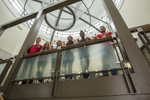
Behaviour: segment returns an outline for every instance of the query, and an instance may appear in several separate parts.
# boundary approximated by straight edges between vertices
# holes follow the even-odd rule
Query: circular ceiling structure
[[[102,25],[106,26],[108,22],[109,24],[109,19],[106,13],[102,3],[101,0],[83,0],[79,2],[57,10],[46,14],[45,20],[44,20],[42,25],[41,26],[40,30],[45,37],[50,37],[54,30],[55,29],[56,30],[54,36],[54,38],[65,38],[65,40],[68,35],[71,35],[76,38],[79,38],[79,32],[80,30],[84,30],[87,36],[96,32],[98,33],[98,31],[94,28],[98,28]],[[62,0],[3,0],[5,3],[15,16],[19,18],[19,17],[24,16],[31,13],[39,10],[46,7],[54,4]],[[118,10],[120,9],[122,5],[124,0],[113,0],[114,3]],[[34,21],[34,19],[30,20],[25,24],[29,27],[31,27]],[[61,11],[61,14],[62,15],[58,16],[60,13]],[[94,26],[95,27],[90,26],[90,24]],[[56,24],[57,20],[58,22],[56,26]],[[90,16],[95,16],[93,17]],[[87,23],[84,22],[86,21]]]

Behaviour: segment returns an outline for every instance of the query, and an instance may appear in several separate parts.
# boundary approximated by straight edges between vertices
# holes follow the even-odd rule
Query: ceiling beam
[[[2,25],[0,25],[0,27],[6,29],[14,26],[22,23],[32,19],[35,18],[38,13],[38,12],[39,11],[35,12],[20,18],[18,18],[10,22],[6,23]],[[45,8],[43,8],[43,11],[45,14],[56,10],[64,7],[77,2],[82,1],[80,0],[64,0],[60,1],[56,3]]]
[[[101,31],[93,25],[91,24],[87,21],[82,18],[79,18],[79,19],[89,25],[95,29],[99,32]],[[71,15],[73,15],[71,13],[65,10],[62,10],[65,12]]]

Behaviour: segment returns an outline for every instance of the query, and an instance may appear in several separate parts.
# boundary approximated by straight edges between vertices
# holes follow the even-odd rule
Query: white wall
[[[126,23],[129,28],[131,28],[137,26],[143,25],[145,24],[149,24],[150,22],[150,0],[125,0],[123,5],[121,9],[120,8],[120,12]]]
[[[21,24],[20,24],[5,31],[4,33],[0,38],[0,49],[2,49],[13,55],[17,55],[19,51],[26,36],[29,30],[27,27]],[[4,24],[5,23],[13,20],[17,18],[9,11],[7,7],[3,2],[4,1],[0,0],[0,25]],[[0,52],[0,57],[4,56],[2,57],[4,57],[5,54]],[[19,26],[22,30],[21,30],[17,27]]]

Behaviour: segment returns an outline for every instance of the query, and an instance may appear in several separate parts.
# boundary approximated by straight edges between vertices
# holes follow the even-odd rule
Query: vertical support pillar
[[[60,13],[59,11],[58,17],[55,24],[55,28],[57,28],[59,22],[62,12],[63,8],[61,8]],[[50,46],[52,43],[53,39],[56,29],[54,29],[50,39]]]
[[[149,65],[145,59],[144,56],[138,47],[129,30],[122,17],[117,9],[114,4],[112,0],[102,0],[104,7],[111,20],[111,21],[114,25],[116,29],[117,33],[116,33],[119,37],[121,41],[127,55],[133,67],[135,73],[136,72],[150,72],[150,68]]]
[[[45,16],[45,12],[44,14],[43,10],[40,10],[37,15],[33,24],[28,34],[27,33],[27,37],[26,37],[24,42],[16,59],[10,72],[7,79],[6,79],[3,90],[4,94],[6,92],[7,88],[11,88],[12,84],[12,82],[11,82],[15,77],[17,73],[17,69],[19,69],[18,63],[19,65],[20,57],[21,59],[24,53],[27,49],[27,45],[29,44],[33,44],[35,40],[39,30],[40,30],[40,27],[42,23]],[[7,97],[7,94],[6,95]]]
[[[45,15],[42,10],[41,10],[37,16],[36,18],[40,18],[37,20],[35,18],[35,22],[31,28],[30,32],[28,33],[32,33],[32,35],[28,43],[29,44],[34,44],[36,38],[40,29],[42,23],[45,16]]]

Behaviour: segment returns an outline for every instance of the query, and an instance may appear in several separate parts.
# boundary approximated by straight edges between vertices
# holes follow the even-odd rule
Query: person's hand
[[[86,37],[86,41],[89,41],[89,39],[90,38]]]
[[[27,49],[30,49],[31,45],[29,44],[27,47]]]
[[[96,33],[95,36],[92,37],[95,39],[97,39]]]
[[[37,44],[37,48],[40,48],[40,44]]]
[[[41,50],[41,52],[44,52],[44,50]]]
[[[77,39],[77,43],[80,43],[79,38]]]
[[[65,41],[63,41],[62,44],[62,46],[65,46]]]
[[[53,49],[53,45],[51,45],[50,48]]]
[[[104,35],[107,37],[109,37],[109,34],[107,33]]]
[[[74,40],[73,42],[75,45],[76,41],[76,40]]]

